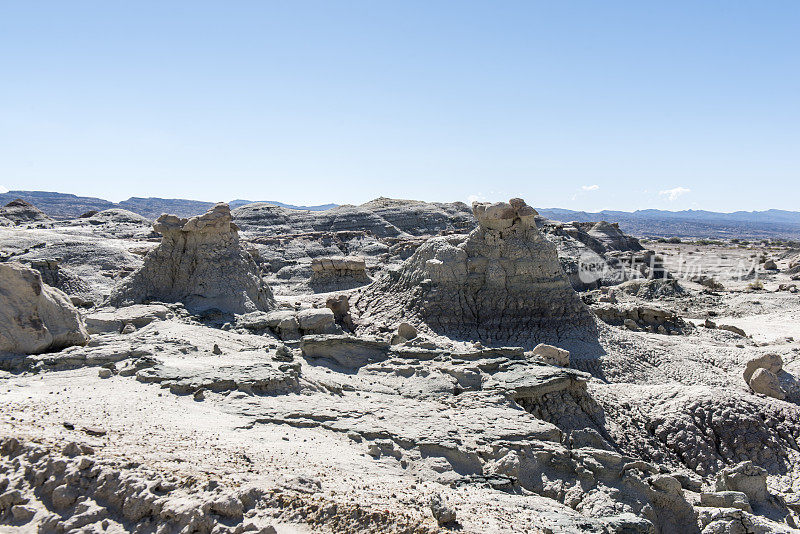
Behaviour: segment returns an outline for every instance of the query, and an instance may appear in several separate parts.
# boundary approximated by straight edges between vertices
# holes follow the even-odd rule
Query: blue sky
[[[492,2],[446,1],[118,2],[77,0],[73,2],[2,2],[0,15],[0,186],[10,189],[56,190],[120,200],[132,196],[182,197],[206,200],[269,199],[299,204],[358,203],[380,196],[442,201],[523,197],[535,206],[580,209],[800,209],[800,1],[615,2],[611,1]]]

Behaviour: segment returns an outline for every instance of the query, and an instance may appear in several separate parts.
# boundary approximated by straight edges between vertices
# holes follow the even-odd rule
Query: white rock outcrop
[[[162,242],[145,257],[143,266],[127,277],[110,299],[110,304],[121,305],[150,301],[183,302],[188,309],[195,312],[211,309],[237,314],[269,310],[274,307],[274,298],[270,289],[260,276],[258,266],[240,244],[237,227],[233,222],[228,204],[220,203],[203,215],[187,219],[165,214],[158,218],[153,225],[154,230],[162,235]]]
[[[19,263],[0,263],[0,352],[31,354],[57,350],[74,345],[84,345],[89,341],[89,336],[79,313],[65,293],[43,283],[39,272]]]

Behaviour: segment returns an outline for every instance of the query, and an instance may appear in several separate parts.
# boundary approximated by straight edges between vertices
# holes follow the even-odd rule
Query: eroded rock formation
[[[371,281],[366,272],[366,266],[364,258],[360,256],[333,256],[314,258],[311,263],[312,273],[309,285],[317,291],[332,291],[365,285]]]
[[[0,218],[6,220],[15,225],[25,224],[26,223],[44,222],[53,221],[46,214],[33,205],[21,199],[15,199],[4,206],[0,208]]]
[[[43,283],[40,273],[19,263],[0,263],[0,352],[31,354],[61,349],[70,346],[87,344],[89,337],[83,322],[78,312],[64,293]]]
[[[126,278],[111,298],[112,304],[137,303],[152,300],[171,302],[183,302],[188,309],[195,311],[218,309],[224,312],[240,314],[259,310],[266,311],[275,306],[271,290],[262,280],[255,262],[241,247],[237,227],[232,221],[231,213],[227,204],[220,203],[203,215],[187,219],[165,214],[157,219],[152,228],[163,236],[160,245],[146,256],[143,266]]]
[[[423,244],[400,268],[368,288],[358,301],[363,311],[362,324],[374,324],[376,317],[396,324],[402,319],[424,325],[432,331],[455,339],[474,340],[491,343],[535,344],[541,341],[557,341],[572,333],[580,339],[594,330],[593,318],[574,291],[559,265],[555,247],[540,234],[535,223],[536,211],[521,199],[513,199],[508,203],[475,203],[472,210],[480,226],[467,236],[459,235],[436,237]]]

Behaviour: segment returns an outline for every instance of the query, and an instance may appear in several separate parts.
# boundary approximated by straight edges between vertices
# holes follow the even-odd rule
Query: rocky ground
[[[0,450],[0,532],[86,532],[696,532],[795,532],[800,508],[800,294],[793,287],[798,252],[763,244],[639,243],[609,224],[547,222],[514,202],[474,212],[463,204],[431,204],[382,199],[316,214],[257,204],[233,210],[233,225],[220,207],[212,218],[172,222],[185,233],[167,243],[143,217],[117,209],[66,221],[53,221],[20,204],[7,211],[8,226],[0,227],[0,262],[29,267],[41,278],[43,297],[61,289],[76,307],[60,304],[59,326],[79,316],[90,339],[62,349],[8,350],[31,338],[20,317],[37,316],[45,329],[55,321],[43,311],[57,296],[33,311],[20,309],[0,332]],[[486,336],[487,314],[512,297],[505,309],[519,310],[498,325],[501,337]],[[455,328],[430,303],[450,302],[458,294]],[[551,302],[560,302],[555,328],[548,319]],[[545,327],[552,347],[536,346]],[[228,272],[236,272],[237,287],[225,286]],[[0,300],[12,284],[0,278]]]

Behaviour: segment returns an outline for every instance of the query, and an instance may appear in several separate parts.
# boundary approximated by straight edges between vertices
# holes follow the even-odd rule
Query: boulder
[[[397,332],[398,335],[406,340],[410,340],[417,337],[417,331],[415,327],[406,322],[403,322],[398,325]]]
[[[154,321],[166,319],[170,312],[166,306],[160,305],[143,305],[139,304],[117,309],[111,309],[103,310],[90,314],[85,317],[85,321],[87,329],[90,334],[95,334],[108,333],[112,332],[117,333],[121,332],[126,325],[130,324],[137,328],[143,327]]]
[[[354,325],[352,317],[350,313],[350,305],[348,295],[338,295],[330,297],[326,300],[326,307],[330,309],[333,312],[336,323],[346,329],[351,331],[354,329]]]
[[[746,337],[745,331],[738,327],[731,325],[721,324],[717,326],[718,329],[728,331],[738,335],[742,337]]]
[[[453,524],[456,520],[456,513],[454,509],[447,505],[440,495],[436,494],[431,499],[430,504],[430,508],[433,516],[439,526],[445,526]]]
[[[301,331],[305,334],[330,334],[336,331],[334,312],[331,309],[327,308],[315,308],[303,310],[297,313],[297,320]]]
[[[640,331],[642,330],[639,326],[634,320],[629,318],[625,318],[623,322],[623,325],[628,329],[634,331]]]
[[[544,344],[539,344],[531,351],[526,353],[526,357],[537,359],[547,364],[565,367],[569,367],[570,363],[570,355],[569,351],[550,345]]]
[[[768,353],[755,357],[747,362],[743,375],[745,382],[749,384],[751,379],[751,378],[757,369],[762,368],[767,370],[776,375],[783,369],[783,360],[779,354],[772,353]]]
[[[756,393],[762,394],[780,400],[784,399],[785,395],[781,388],[780,383],[777,376],[769,370],[762,368],[757,368],[753,374],[749,382],[750,388]]]
[[[144,264],[125,279],[112,295],[108,302],[116,306],[153,300],[165,302],[183,302],[190,311],[195,312],[216,309],[226,313],[243,314],[259,310],[266,311],[274,308],[275,302],[271,291],[261,278],[259,270],[253,259],[240,245],[237,226],[232,222],[231,212],[227,204],[219,203],[203,215],[187,219],[171,215],[163,215],[156,220],[153,229],[162,235],[161,243],[145,257]]]
[[[763,266],[765,270],[778,270],[778,267],[775,261],[771,259],[770,259],[766,261],[765,262]]]
[[[89,336],[81,316],[66,294],[43,283],[39,272],[16,262],[0,263],[0,352],[31,354],[57,350],[74,345],[84,345],[89,341]]]
[[[744,461],[736,465],[724,468],[717,475],[715,482],[715,488],[718,492],[723,491],[740,492],[746,495],[750,503],[758,504],[767,502],[769,498],[767,483],[767,471],[756,465],[751,461]]]

